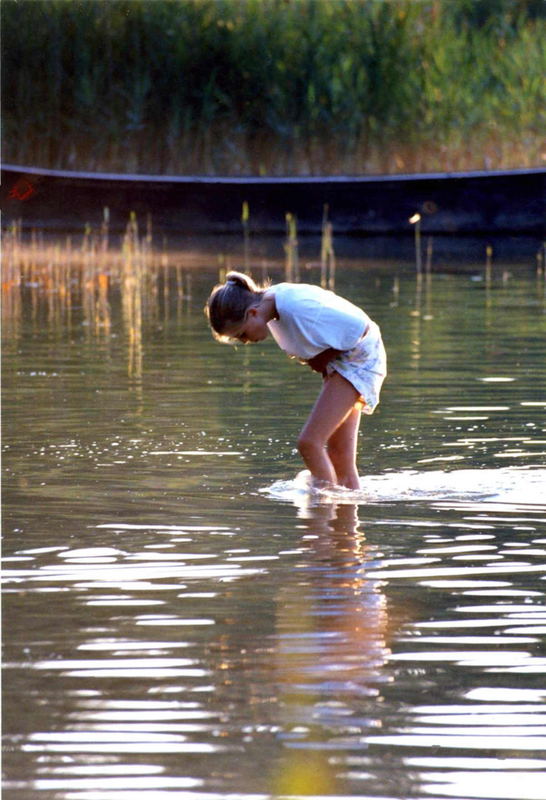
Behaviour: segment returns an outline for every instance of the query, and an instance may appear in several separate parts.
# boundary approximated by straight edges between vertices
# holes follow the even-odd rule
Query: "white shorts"
[[[327,364],[327,375],[337,372],[349,381],[359,393],[365,414],[372,414],[379,402],[379,398],[382,385],[387,373],[387,360],[379,326],[371,320],[368,329],[364,335],[353,349],[343,352]]]

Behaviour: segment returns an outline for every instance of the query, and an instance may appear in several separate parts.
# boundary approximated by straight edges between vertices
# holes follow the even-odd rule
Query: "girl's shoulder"
[[[296,317],[302,319],[315,320],[327,310],[337,308],[339,301],[339,297],[330,291],[313,284],[283,282],[271,287],[274,291],[275,304],[278,312],[282,315]]]
[[[320,298],[334,294],[328,290],[323,289],[319,286],[312,284],[301,283],[281,282],[281,283],[272,285],[268,291],[272,291],[277,296],[283,296],[295,298],[309,298],[307,297]]]
[[[278,309],[300,314],[314,315],[319,314],[326,319],[329,315],[341,320],[345,317],[357,317],[363,320],[366,316],[365,311],[351,301],[332,291],[313,284],[287,283],[276,284],[275,301]]]

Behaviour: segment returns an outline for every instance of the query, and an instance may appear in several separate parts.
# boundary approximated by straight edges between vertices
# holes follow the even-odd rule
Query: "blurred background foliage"
[[[246,175],[358,174],[542,166],[546,159],[546,2],[536,0],[2,0],[3,161],[52,168],[145,173]]]

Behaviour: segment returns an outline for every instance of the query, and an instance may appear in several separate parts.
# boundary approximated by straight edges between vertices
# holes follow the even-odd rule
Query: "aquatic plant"
[[[284,245],[285,253],[285,280],[291,282],[299,282],[299,276],[298,238],[297,231],[297,216],[289,211],[285,216],[286,222],[286,237]]]
[[[328,220],[329,207],[326,203],[323,208],[323,216],[321,238],[321,249],[320,264],[321,268],[320,285],[331,290],[335,289],[335,272],[336,268],[335,255],[333,241],[333,224]]]
[[[71,321],[74,307],[80,306],[88,329],[98,334],[109,334],[111,329],[111,303],[120,299],[125,332],[132,345],[141,341],[142,318],[156,319],[161,307],[165,310],[173,297],[179,305],[191,297],[191,280],[181,260],[172,260],[165,247],[157,248],[153,241],[151,221],[148,217],[144,234],[140,232],[136,214],[131,214],[125,231],[119,240],[110,233],[108,209],[104,209],[103,223],[98,231],[87,226],[77,241],[71,236],[49,239],[40,229],[25,233],[19,220],[12,223],[3,233],[3,271],[2,286],[3,324],[14,327],[21,312],[23,294],[29,294],[33,317],[45,312],[49,320]]]
[[[336,174],[541,165],[544,161],[546,41],[546,8],[540,0],[389,0],[113,0],[36,0],[24,3],[5,0],[2,4],[3,49],[3,155],[6,162],[63,168],[154,173],[249,174]]]

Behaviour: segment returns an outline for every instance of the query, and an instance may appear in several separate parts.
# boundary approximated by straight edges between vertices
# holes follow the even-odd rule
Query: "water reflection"
[[[14,796],[80,800],[262,798],[280,796],[405,798],[448,797],[537,800],[544,786],[544,663],[545,445],[544,281],[491,263],[490,274],[424,274],[420,283],[405,269],[335,260],[339,292],[375,309],[386,335],[392,367],[381,408],[362,430],[363,494],[355,501],[312,497],[293,483],[300,464],[293,445],[317,381],[267,345],[234,351],[210,343],[201,309],[217,269],[190,271],[173,260],[157,260],[156,280],[126,284],[127,304],[122,303],[119,267],[106,271],[97,250],[93,283],[83,292],[78,271],[47,287],[37,266],[26,268],[4,341],[4,788]],[[319,264],[308,270],[300,241],[300,276],[320,280]],[[273,276],[283,276],[282,248]],[[58,287],[71,281],[71,299]]]
[[[290,795],[316,795],[332,794],[340,789],[337,771],[331,759],[331,752],[359,749],[365,745],[367,732],[382,725],[375,712],[375,705],[383,684],[391,679],[384,667],[390,651],[387,646],[388,626],[387,606],[381,583],[368,574],[369,568],[377,563],[380,554],[366,542],[364,534],[360,531],[356,505],[331,503],[300,510],[300,518],[305,521],[301,545],[305,557],[296,566],[294,578],[279,591],[278,599],[276,656],[283,724],[280,738],[288,752],[281,761],[275,783],[275,793]]]

